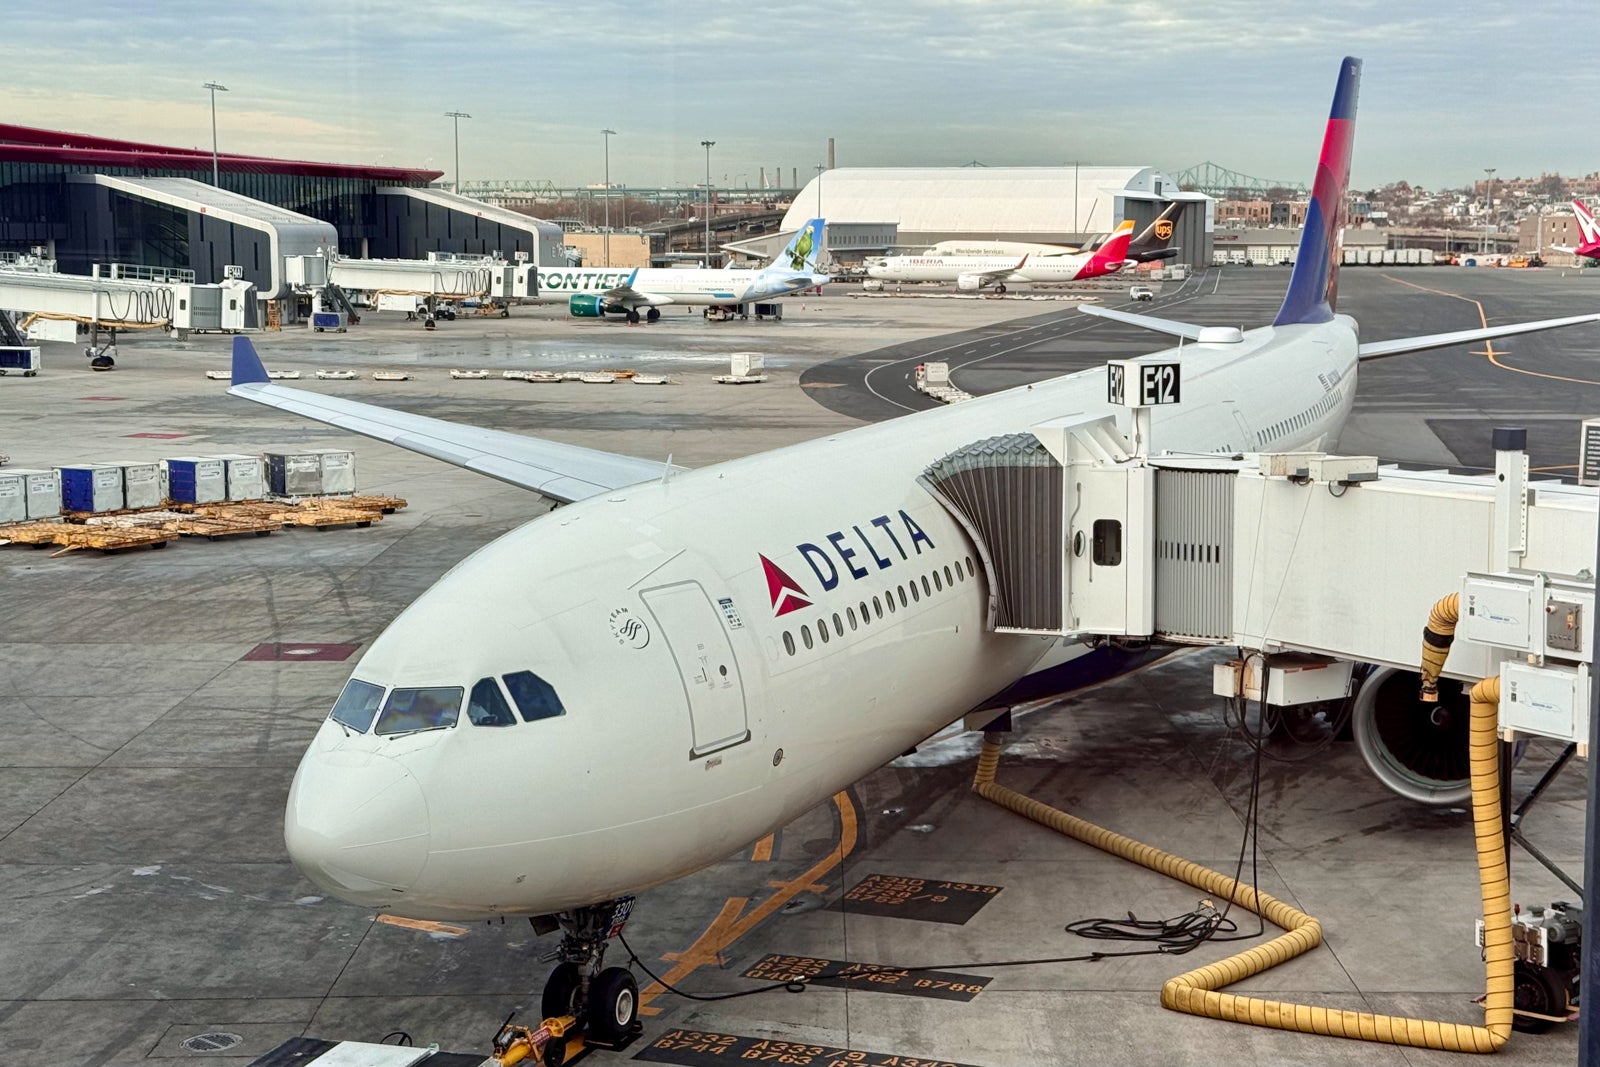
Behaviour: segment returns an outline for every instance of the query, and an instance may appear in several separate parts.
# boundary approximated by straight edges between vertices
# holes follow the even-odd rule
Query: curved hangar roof
[[[794,200],[783,221],[782,230],[793,230],[818,213],[818,182],[821,181],[821,213],[830,223],[896,222],[901,235],[923,233],[963,233],[1056,234],[1102,232],[1112,229],[1121,220],[1112,218],[1119,195],[1146,200],[1164,197],[1179,190],[1177,183],[1151,167],[1085,165],[1058,167],[837,168],[812,179]]]

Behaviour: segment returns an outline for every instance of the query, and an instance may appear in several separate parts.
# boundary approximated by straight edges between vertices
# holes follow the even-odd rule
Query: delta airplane
[[[1072,255],[1024,256],[1018,261],[1008,257],[930,256],[892,256],[868,266],[867,273],[870,278],[893,282],[954,281],[961,291],[976,291],[993,284],[997,293],[1006,293],[1008,282],[1059,283],[1085,280],[1115,273],[1124,266],[1133,228],[1132,220],[1125,220],[1097,251]]]
[[[537,303],[567,303],[571,316],[596,318],[611,314],[623,315],[630,324],[660,319],[660,307],[671,304],[722,307],[773,300],[830,281],[829,276],[817,272],[817,258],[822,248],[824,219],[810,219],[766,268],[760,270],[644,268],[621,270],[605,268],[555,268],[539,271]]]
[[[1053,256],[1095,251],[1112,235],[1106,234],[1081,247],[1004,241],[978,242],[955,240],[939,242],[924,251],[925,256]],[[1126,258],[1134,264],[1174,258],[1181,249],[1170,244],[1185,205],[1185,201],[1173,201],[1143,230],[1133,237],[1129,244]]]
[[[1560,245],[1550,246],[1556,251],[1573,254],[1580,257],[1600,259],[1600,224],[1581,200],[1573,199],[1572,204],[1582,238],[1578,246],[1564,246]]]
[[[402,612],[365,652],[298,765],[284,815],[289,856],[314,883],[345,901],[415,919],[534,918],[536,929],[564,932],[542,1005],[545,1016],[574,1013],[598,1039],[623,1032],[634,1020],[637,990],[627,968],[600,968],[606,946],[640,891],[711,865],[784,825],[1033,672],[1060,644],[986,629],[988,581],[979,547],[917,479],[930,464],[965,445],[1055,419],[1113,417],[1131,435],[1131,415],[1108,404],[1103,371],[1085,371],[697,470],[411,414],[271,383],[247,338],[236,338],[230,394],[361,433],[529,489],[563,505],[472,553]],[[1335,440],[1353,405],[1360,360],[1585,322],[1597,314],[1363,344],[1353,319],[1336,311],[1336,284],[1361,63],[1342,61],[1300,250],[1284,301],[1271,325],[1243,332],[1120,313],[1112,316],[1192,341],[1147,357],[1182,364],[1184,403],[1152,410],[1161,447],[1196,452],[1318,448]]]

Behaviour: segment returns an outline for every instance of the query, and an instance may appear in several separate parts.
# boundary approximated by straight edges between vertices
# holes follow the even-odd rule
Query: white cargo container
[[[22,476],[26,502],[26,518],[31,519],[45,519],[59,516],[62,510],[61,483],[57,470],[10,468],[5,473]]]
[[[126,462],[117,464],[122,473],[123,489],[126,507],[131,509],[160,507],[164,502],[165,494],[160,474],[160,464],[153,462]]]
[[[1399,262],[1397,249],[1384,249],[1382,252],[1382,263],[1386,265],[1394,265]]]
[[[0,524],[25,521],[27,517],[26,483],[22,473],[0,469]]]
[[[221,460],[224,466],[226,499],[230,501],[247,501],[263,499],[266,495],[266,481],[262,456],[257,455],[235,454],[221,454],[210,458]]]
[[[323,493],[322,468],[321,456],[316,452],[269,452],[264,453],[267,475],[268,489],[273,495],[294,497],[316,495]]]
[[[356,491],[356,480],[353,453],[347,450],[321,449],[314,451],[320,462],[320,471],[323,493],[334,494],[350,494]]]
[[[758,375],[764,372],[764,354],[757,352],[733,352],[731,356],[731,365],[730,372],[732,376],[739,377]]]

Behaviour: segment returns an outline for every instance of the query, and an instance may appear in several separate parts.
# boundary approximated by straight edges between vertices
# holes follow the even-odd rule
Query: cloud
[[[703,182],[702,139],[714,139],[713,176],[754,183],[761,167],[808,172],[837,136],[842,164],[965,162],[1056,164],[1073,159],[1180,167],[1206,159],[1270,178],[1305,177],[1313,160],[1339,56],[1354,52],[1367,60],[1356,162],[1357,182],[1398,179],[1465,182],[1484,164],[1512,170],[1592,170],[1592,159],[1553,101],[1592,99],[1596,78],[1563,45],[1593,20],[1589,5],[1568,0],[1446,13],[1366,0],[1271,7],[1247,0],[1174,5],[1166,0],[876,0],[826,0],[753,18],[750,9],[661,0],[496,4],[448,0],[427,4],[354,0],[322,7],[270,0],[231,10],[185,0],[143,7],[82,0],[65,9],[30,4],[8,15],[12,39],[29,41],[29,90],[0,90],[13,121],[186,145],[208,144],[210,115],[201,81],[218,79],[232,90],[218,99],[219,141],[236,151],[453,169],[451,109],[473,114],[460,124],[462,168],[467,177],[547,178],[567,186],[600,180],[603,126],[621,131],[611,144],[611,178],[638,187]]]

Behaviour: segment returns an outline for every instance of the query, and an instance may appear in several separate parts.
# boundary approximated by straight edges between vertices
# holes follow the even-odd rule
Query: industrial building
[[[1079,245],[1113,229],[1127,217],[1142,229],[1173,199],[1193,200],[1196,209],[1183,213],[1174,241],[1180,248],[1176,262],[1202,266],[1211,263],[1212,199],[1204,194],[1180,191],[1177,181],[1150,166],[1081,166],[1051,167],[985,167],[837,168],[820,173],[796,196],[779,229],[791,233],[809,218],[823,216],[829,223],[829,252],[835,262],[849,264],[869,255],[918,250],[943,241],[963,238]]]
[[[0,251],[27,252],[38,247],[65,272],[87,275],[97,263],[192,271],[199,281],[216,281],[232,265],[265,302],[288,295],[283,258],[330,248],[350,257],[423,259],[431,252],[501,256],[541,264],[566,263],[560,227],[430,186],[442,173],[423,169],[299,161],[200,151],[0,123]]]

